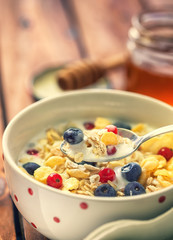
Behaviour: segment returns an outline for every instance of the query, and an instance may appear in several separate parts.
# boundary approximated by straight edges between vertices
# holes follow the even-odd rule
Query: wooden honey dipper
[[[67,65],[68,66],[64,69],[59,71],[57,76],[57,80],[60,87],[64,90],[70,90],[79,89],[85,87],[98,81],[98,79],[99,79],[105,75],[107,71],[113,69],[122,65],[126,62],[128,54],[126,53],[121,53],[107,59],[102,62],[100,61],[94,61],[86,59],[80,60],[71,64]]]

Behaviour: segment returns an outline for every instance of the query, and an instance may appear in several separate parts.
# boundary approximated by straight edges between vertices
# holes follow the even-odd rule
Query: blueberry
[[[126,123],[121,121],[118,121],[113,124],[118,128],[124,128],[130,130],[131,130],[131,126],[130,125]]]
[[[107,184],[103,184],[99,186],[98,186],[94,192],[95,197],[96,196],[105,197],[112,197],[116,196],[116,191],[111,185]]]
[[[89,165],[96,166],[96,162],[91,162],[83,161],[77,164],[81,165],[88,164]]]
[[[122,175],[126,180],[130,182],[135,181],[137,181],[140,176],[142,171],[140,165],[138,163],[132,162],[127,164],[121,168],[121,173]]]
[[[144,187],[138,182],[134,181],[135,182],[131,182],[126,185],[124,191],[125,196],[130,196],[144,194],[146,192]]]
[[[31,175],[33,175],[35,170],[41,166],[36,163],[32,162],[29,162],[25,164],[24,163],[23,168]]]
[[[83,139],[84,135],[81,129],[75,128],[70,128],[65,131],[63,136],[65,141],[66,141],[70,144],[72,145],[80,143]]]

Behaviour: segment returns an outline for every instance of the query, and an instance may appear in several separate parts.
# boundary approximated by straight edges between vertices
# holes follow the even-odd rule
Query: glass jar
[[[129,53],[129,58],[127,62],[127,90],[144,94],[161,100],[173,105],[173,11],[160,11],[156,11],[148,12],[144,12],[132,18],[132,26],[129,31],[129,36],[127,46]]]

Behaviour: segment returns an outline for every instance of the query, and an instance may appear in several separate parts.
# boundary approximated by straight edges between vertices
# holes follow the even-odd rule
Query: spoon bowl
[[[169,125],[154,130],[142,136],[139,136],[135,133],[134,132],[124,128],[118,128],[118,135],[122,137],[130,140],[130,144],[126,143],[123,143],[116,146],[117,148],[116,154],[98,157],[97,155],[93,154],[89,158],[87,154],[84,155],[83,161],[88,162],[103,162],[116,161],[124,158],[130,155],[134,152],[139,148],[141,144],[150,139],[156,136],[169,132],[173,131],[173,125]],[[60,148],[62,152],[68,156],[69,158],[73,158],[68,150],[66,149],[65,148],[67,142],[64,140],[62,143]],[[79,149],[79,143],[77,147],[76,150]],[[77,151],[83,152],[81,149]]]

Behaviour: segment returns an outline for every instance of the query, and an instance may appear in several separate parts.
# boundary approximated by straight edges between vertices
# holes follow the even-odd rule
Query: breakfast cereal
[[[85,161],[86,157],[96,156],[100,158],[106,155],[114,156],[118,150],[119,144],[125,144],[126,147],[131,145],[128,139],[124,139],[118,135],[118,131],[115,122],[111,119],[99,117],[93,120],[82,120],[60,124],[54,127],[48,129],[40,135],[32,139],[22,151],[19,157],[18,165],[22,170],[35,179],[40,182],[67,192],[77,194],[100,197],[122,197],[154,192],[173,184],[173,133],[168,133],[151,139],[141,145],[139,149],[131,154],[131,155],[117,161],[99,162]],[[152,130],[148,125],[143,123],[133,124],[122,123],[122,127],[126,126],[139,135],[143,135]],[[70,151],[68,156],[59,149],[64,139],[68,141],[67,148]],[[82,151],[86,146],[87,152]],[[120,127],[120,122],[119,120],[117,126]]]

